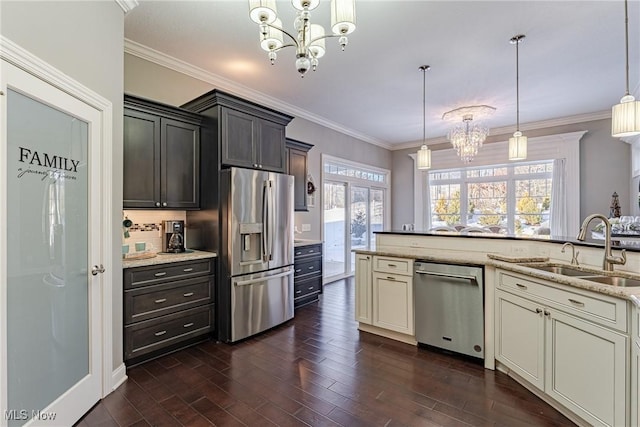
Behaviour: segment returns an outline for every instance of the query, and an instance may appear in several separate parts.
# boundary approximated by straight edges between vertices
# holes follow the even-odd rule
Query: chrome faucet
[[[611,233],[611,224],[608,219],[608,218],[601,214],[592,214],[585,218],[578,233],[577,240],[581,241],[585,241],[588,224],[594,219],[598,218],[602,220],[605,226],[605,251],[603,261],[603,270],[608,271],[613,271],[613,267],[615,264],[624,265],[626,262],[626,253],[624,249],[621,252],[621,256],[613,256],[612,252]]]
[[[571,242],[567,242],[563,244],[561,251],[561,253],[565,253],[565,248],[570,246],[572,254],[571,263],[573,265],[579,265],[578,259],[577,258],[579,254],[579,251],[576,251],[574,246]]]

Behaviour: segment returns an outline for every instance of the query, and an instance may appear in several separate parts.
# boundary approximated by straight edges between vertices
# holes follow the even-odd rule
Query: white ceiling
[[[319,122],[367,141],[391,148],[413,145],[422,138],[422,74],[418,67],[426,63],[432,67],[427,73],[426,137],[440,143],[452,124],[441,119],[444,112],[464,105],[486,104],[496,107],[496,111],[486,122],[492,129],[515,125],[515,46],[508,42],[512,36],[521,33],[527,36],[520,48],[520,111],[523,130],[553,119],[569,117],[603,117],[624,94],[624,2],[620,0],[592,1],[397,1],[357,0],[357,29],[350,37],[346,51],[342,53],[336,39],[327,39],[327,52],[317,69],[301,79],[294,66],[294,51],[290,47],[280,52],[273,67],[259,46],[258,27],[248,18],[248,0],[212,1],[143,1],[125,17],[125,35],[129,52],[142,52],[150,48],[163,54],[154,56],[170,60],[176,59],[196,67],[201,76],[221,89],[247,96],[266,105]],[[629,4],[630,58],[631,91],[638,94],[640,82],[640,0],[630,0]],[[292,31],[293,11],[289,1],[278,0],[278,11],[286,28]],[[312,14],[312,20],[329,28],[329,1],[322,0],[321,5]]]

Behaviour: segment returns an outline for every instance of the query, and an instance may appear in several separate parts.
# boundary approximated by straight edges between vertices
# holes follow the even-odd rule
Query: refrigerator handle
[[[268,235],[269,257],[269,261],[273,261],[273,251],[274,237],[273,235],[275,227],[274,202],[274,194],[273,181],[269,179],[269,190],[268,188],[269,196],[268,218],[269,222]]]
[[[262,254],[263,262],[267,262],[269,260],[268,243],[268,235],[269,231],[268,226],[268,181],[264,181],[263,185],[262,204]]]

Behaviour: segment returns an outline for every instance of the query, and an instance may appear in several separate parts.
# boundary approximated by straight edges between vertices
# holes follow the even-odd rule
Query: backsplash
[[[122,245],[129,245],[129,252],[135,252],[135,242],[145,242],[147,250],[154,252],[159,252],[163,250],[162,245],[162,222],[166,220],[181,220],[186,221],[186,211],[150,210],[124,210],[122,219],[128,218],[134,223],[129,229],[129,238],[124,238],[124,227],[122,230]],[[188,247],[188,242],[185,242],[185,246]]]

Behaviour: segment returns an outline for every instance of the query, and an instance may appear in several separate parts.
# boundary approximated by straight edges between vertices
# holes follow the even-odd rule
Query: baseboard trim
[[[114,391],[116,389],[126,381],[128,377],[127,378],[126,371],[126,367],[124,363],[121,364],[121,365],[112,372],[112,386],[111,391]]]

